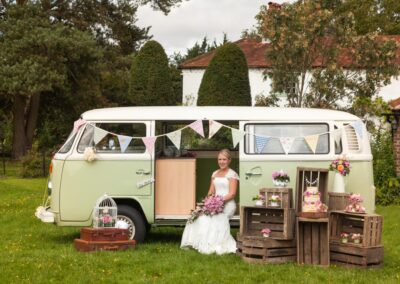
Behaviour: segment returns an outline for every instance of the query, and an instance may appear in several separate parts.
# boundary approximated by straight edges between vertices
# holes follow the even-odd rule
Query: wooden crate
[[[330,239],[332,243],[340,243],[340,235],[342,232],[351,233],[357,233],[361,234],[362,238],[362,242],[357,246],[368,247],[381,245],[382,232],[383,224],[383,216],[375,214],[362,214],[350,213],[339,211],[330,212]]]
[[[292,262],[296,261],[296,240],[276,240],[269,238],[260,237],[256,236],[244,236],[238,233],[237,238],[237,254],[245,261],[251,263],[281,263]]]
[[[240,224],[240,233],[245,236],[262,236],[261,230],[266,227],[272,230],[270,235],[272,239],[280,239],[284,240],[293,239],[294,235],[295,219],[295,213],[294,209],[273,209],[262,207],[249,207],[241,207]]]
[[[344,211],[346,206],[348,205],[348,199],[350,195],[349,193],[342,193],[328,192],[328,210],[331,211]]]
[[[302,212],[303,195],[306,190],[308,186],[317,186],[319,191],[321,194],[321,202],[327,205],[328,195],[327,197],[328,189],[328,176],[329,172],[327,169],[315,168],[307,168],[297,167],[296,186],[296,199],[295,204],[296,212]]]
[[[343,265],[347,267],[370,268],[378,268],[383,266],[384,251],[383,246],[367,247],[362,247],[349,243],[345,244],[335,243],[330,243],[330,258],[331,264]]]
[[[329,266],[330,261],[329,252],[329,218],[319,219],[311,219],[299,217],[297,219],[297,262],[300,264],[308,264],[324,266]]]
[[[264,196],[266,201],[265,206],[268,208],[293,208],[293,192],[292,188],[279,188],[275,187],[277,188],[263,188],[259,190],[260,194]],[[274,206],[271,206],[270,202],[268,201],[269,199],[272,195],[277,195],[280,197],[281,201],[278,207]]]

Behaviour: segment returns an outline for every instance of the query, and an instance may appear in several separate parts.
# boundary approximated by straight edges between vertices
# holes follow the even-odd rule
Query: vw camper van
[[[79,129],[74,131],[53,158],[48,185],[49,199],[44,214],[39,214],[43,221],[63,226],[90,226],[92,222],[92,212],[97,199],[106,194],[114,199],[118,207],[118,219],[128,222],[131,237],[142,242],[151,226],[185,224],[191,210],[207,193],[212,172],[217,169],[217,152],[224,147],[232,150],[232,167],[240,176],[239,188],[236,200],[239,205],[253,205],[252,197],[258,194],[260,188],[273,186],[272,171],[283,170],[292,178],[288,186],[295,190],[297,167],[328,169],[330,162],[344,153],[351,163],[351,173],[346,179],[346,191],[361,193],[367,212],[374,212],[375,196],[372,169],[372,157],[367,133],[364,124],[361,129],[354,126],[359,118],[351,114],[339,111],[316,109],[249,107],[161,107],[126,107],[89,110],[80,116],[84,123]],[[88,147],[94,149],[94,161],[89,161],[85,152]],[[307,142],[306,137],[312,135],[318,137],[313,147]],[[329,172],[328,190],[332,188],[334,172]],[[285,144],[281,138],[286,138],[290,142]],[[210,121],[215,125],[210,127]]]

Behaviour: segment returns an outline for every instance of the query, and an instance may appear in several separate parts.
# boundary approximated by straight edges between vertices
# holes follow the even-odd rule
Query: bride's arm
[[[213,181],[213,178],[211,178],[211,180],[209,190],[207,196],[215,195],[215,189]]]
[[[234,199],[236,195],[238,183],[238,180],[234,178],[230,178],[229,181],[229,192],[228,194],[224,196],[224,201],[228,201]]]

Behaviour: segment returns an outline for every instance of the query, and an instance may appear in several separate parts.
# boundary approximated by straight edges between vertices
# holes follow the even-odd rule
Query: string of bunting
[[[233,147],[236,147],[245,135],[251,135],[255,137],[255,149],[256,153],[262,153],[268,143],[272,139],[277,139],[280,143],[285,153],[288,154],[293,144],[296,139],[304,139],[311,151],[315,153],[320,135],[332,133],[337,144],[340,140],[342,129],[352,126],[359,138],[363,139],[363,134],[365,127],[362,121],[358,120],[341,128],[334,129],[336,130],[306,136],[278,137],[262,135],[258,135],[250,133],[225,125],[213,120],[209,120],[209,132],[208,139],[212,138],[222,127],[229,128],[231,131]],[[200,135],[201,137],[205,138],[202,120],[196,120],[190,124],[172,132],[167,133],[155,136],[137,137],[122,135],[110,132],[100,128],[92,124],[90,124],[94,129],[94,144],[97,145],[103,138],[109,134],[116,136],[119,142],[121,152],[124,152],[133,139],[142,139],[148,153],[152,153],[157,138],[165,136],[180,150],[182,131],[187,128],[190,128]],[[74,132],[78,131],[80,127],[87,124],[87,122],[81,119],[74,122]]]

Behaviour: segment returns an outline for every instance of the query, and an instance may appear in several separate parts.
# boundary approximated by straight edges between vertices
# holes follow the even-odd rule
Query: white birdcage
[[[117,206],[114,200],[106,194],[105,194],[97,200],[93,212],[93,227],[96,228],[114,228],[117,220]]]

